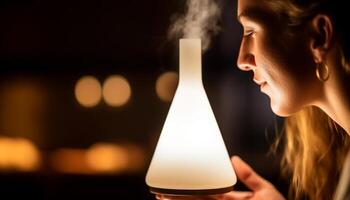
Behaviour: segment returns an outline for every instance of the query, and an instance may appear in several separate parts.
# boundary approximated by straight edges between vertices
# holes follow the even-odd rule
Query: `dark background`
[[[45,156],[60,148],[87,148],[96,142],[132,143],[145,151],[145,163],[143,168],[134,173],[102,174],[68,174],[57,172],[44,163],[39,170],[32,172],[22,172],[14,170],[4,170],[0,172],[0,199],[17,199],[21,198],[50,199],[152,199],[144,182],[145,174],[168,110],[171,103],[160,101],[155,92],[155,83],[159,75],[168,71],[178,71],[178,41],[169,41],[166,36],[173,14],[184,12],[185,0],[130,0],[126,1],[106,0],[3,0],[0,4],[0,84],[1,92],[14,82],[29,82],[37,84],[45,93],[45,103],[43,107],[43,116],[40,122],[40,131],[32,134],[12,131],[0,126],[0,136],[29,138]],[[236,19],[236,1],[221,0],[222,16],[220,23],[223,30],[212,39],[212,44],[208,51],[203,54],[203,82],[230,155],[239,155],[261,174],[273,182],[281,190],[286,193],[286,185],[279,173],[279,156],[267,153],[281,127],[282,119],[278,119],[270,110],[269,99],[259,92],[259,88],[253,83],[251,74],[239,71],[235,65],[242,31]],[[92,75],[102,81],[111,74],[120,74],[127,78],[132,88],[131,100],[124,107],[114,108],[102,102],[92,108],[84,108],[77,103],[74,96],[74,87],[77,80],[83,75]],[[27,130],[24,125],[17,130]],[[242,185],[236,186],[239,190]]]

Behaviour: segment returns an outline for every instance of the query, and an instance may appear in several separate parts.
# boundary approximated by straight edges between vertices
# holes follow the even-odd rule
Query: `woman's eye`
[[[244,37],[252,36],[255,32],[256,31],[250,30],[246,30],[248,31],[244,31]]]

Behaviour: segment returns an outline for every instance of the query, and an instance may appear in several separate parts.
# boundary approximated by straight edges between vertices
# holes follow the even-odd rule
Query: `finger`
[[[225,196],[224,200],[247,200],[253,197],[254,194],[255,193],[246,191],[242,192],[238,192],[234,191],[234,192],[227,193]]]
[[[234,156],[231,158],[233,165],[233,166],[238,177],[247,187],[254,191],[260,190],[260,189],[269,185],[269,182],[264,179],[260,176],[245,162],[239,157],[238,156]]]

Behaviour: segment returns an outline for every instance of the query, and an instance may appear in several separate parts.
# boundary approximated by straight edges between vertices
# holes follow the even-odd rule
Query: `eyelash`
[[[251,30],[247,31],[244,31],[244,32],[243,36],[246,37],[253,36],[255,33],[255,31]]]

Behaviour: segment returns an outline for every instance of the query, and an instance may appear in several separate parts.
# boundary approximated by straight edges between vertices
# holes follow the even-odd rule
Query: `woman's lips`
[[[266,81],[262,80],[253,79],[253,81],[257,84],[261,86],[261,85],[266,84]]]
[[[261,80],[253,79],[253,80],[256,84],[260,86],[260,90],[262,91],[262,90],[266,85],[267,87],[267,82],[263,80]]]

